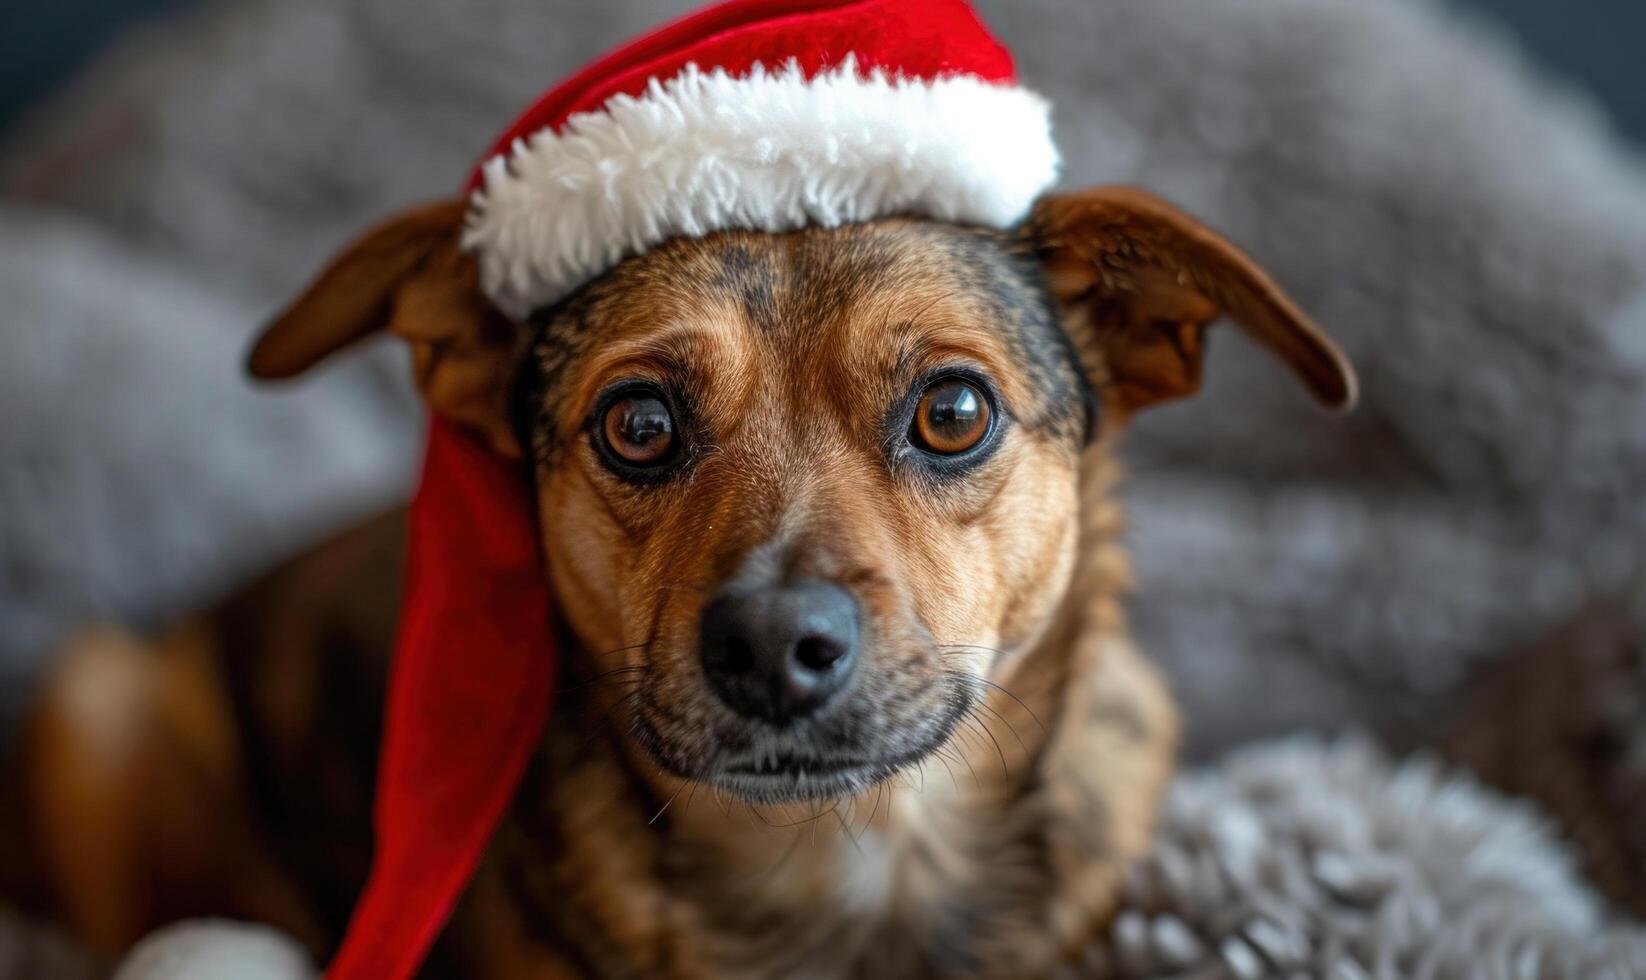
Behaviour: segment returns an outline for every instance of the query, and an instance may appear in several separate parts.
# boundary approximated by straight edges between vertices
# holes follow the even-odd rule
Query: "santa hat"
[[[502,310],[521,318],[551,305],[621,261],[669,239],[735,228],[779,232],[905,213],[992,227],[1011,226],[1053,181],[1058,162],[1045,101],[1015,84],[1012,58],[963,0],[733,0],[686,17],[607,55],[550,90],[501,136],[470,179],[471,209],[463,240],[480,265],[482,288]],[[538,742],[554,692],[555,658],[538,528],[520,472],[450,424],[435,420],[412,513],[405,599],[390,683],[376,801],[376,850],[370,879],[328,976],[337,980],[394,980],[414,973],[466,885]]]
[[[504,133],[471,179],[472,210],[463,243],[479,258],[483,287],[499,308],[519,318],[554,302],[624,259],[674,237],[734,228],[780,232],[904,213],[1002,228],[1018,219],[1055,178],[1058,161],[1045,100],[1015,84],[1011,56],[959,0],[881,0],[877,2],[751,0],[712,7],[618,50],[551,90]]]

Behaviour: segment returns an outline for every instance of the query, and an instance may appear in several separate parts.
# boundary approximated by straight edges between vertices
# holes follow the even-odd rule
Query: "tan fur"
[[[679,977],[934,976],[935,969],[912,944],[960,895],[1009,894],[1012,898],[975,927],[991,935],[983,960],[964,976],[1036,976],[1089,943],[1112,907],[1114,885],[1127,858],[1145,849],[1157,799],[1170,772],[1177,720],[1161,680],[1125,638],[1119,599],[1128,577],[1118,544],[1119,514],[1108,498],[1116,470],[1101,445],[1092,449],[1083,548],[1075,583],[1041,641],[999,679],[1016,696],[995,692],[972,725],[937,756],[884,787],[830,803],[759,807],[728,799],[710,789],[659,781],[646,793],[619,744],[575,735],[602,720],[577,714],[579,698],[562,711],[541,775],[490,856],[481,887],[460,915],[460,922],[506,920],[525,909],[555,917],[551,932],[599,975]],[[519,961],[560,956],[521,926],[511,955]],[[515,896],[500,882],[519,880]]]
[[[477,295],[473,263],[454,248],[461,207],[435,204],[374,230],[344,254],[258,343],[253,373],[284,377],[371,331],[387,328],[412,342],[417,383],[433,407],[534,468],[549,576],[568,634],[564,684],[543,749],[451,926],[433,969],[474,977],[1038,976],[1077,953],[1104,927],[1124,863],[1144,849],[1176,747],[1176,717],[1162,682],[1128,639],[1121,604],[1128,582],[1112,445],[1131,412],[1196,387],[1205,325],[1227,311],[1332,404],[1353,399],[1353,377],[1335,349],[1246,257],[1162,201],[1113,187],[1044,201],[1020,234],[999,235],[899,219],[773,236],[738,231],[667,244],[612,271],[528,330],[506,322]],[[694,645],[703,604],[729,579],[774,570],[841,583],[854,593],[868,639],[858,675],[859,738],[889,753],[913,751],[893,777],[828,797],[781,803],[733,797],[714,781],[718,761],[742,731],[704,684]],[[962,476],[943,481],[897,458],[889,413],[933,370],[959,364],[990,379],[1011,419],[997,450]],[[589,436],[596,398],[615,382],[638,378],[690,387],[694,454],[680,478],[651,486],[622,479],[602,461]],[[325,744],[324,689],[320,635],[301,629],[260,653],[290,649],[295,669],[272,671],[237,701],[271,745],[260,784],[300,793],[306,754],[286,746]],[[72,916],[90,933],[123,939],[156,903],[131,895]],[[283,609],[301,624],[319,613],[260,599],[201,643],[226,657],[231,624]],[[88,831],[116,870],[139,851],[117,819]],[[97,741],[54,692],[44,713],[68,744]],[[66,908],[84,899],[91,881],[66,863],[52,873]],[[523,357],[533,393],[519,420],[508,397]],[[121,688],[142,691],[162,669],[140,655]],[[333,575],[343,597],[361,576],[324,563],[287,576]],[[377,677],[388,628],[368,632],[365,677]],[[1088,440],[1080,393],[1089,382],[1104,410]],[[278,885],[223,900],[223,912],[245,914]],[[269,847],[242,833],[232,852],[267,865]],[[320,953],[337,939],[334,916],[310,941]],[[344,793],[340,832],[364,820]]]

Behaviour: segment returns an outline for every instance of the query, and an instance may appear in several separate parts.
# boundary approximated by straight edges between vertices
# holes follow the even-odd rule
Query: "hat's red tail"
[[[325,974],[329,980],[401,980],[417,970],[473,871],[540,738],[552,698],[555,670],[547,591],[530,497],[517,470],[447,422],[431,423],[424,472],[411,508],[410,546],[400,631],[392,664],[376,799],[376,849],[367,888],[355,909],[343,946]]]

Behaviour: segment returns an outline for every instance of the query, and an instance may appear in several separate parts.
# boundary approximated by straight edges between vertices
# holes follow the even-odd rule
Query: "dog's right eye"
[[[678,443],[673,415],[663,398],[657,391],[641,388],[621,393],[606,406],[599,428],[604,446],[617,461],[634,468],[654,468],[665,464],[675,457]]]
[[[932,384],[924,391],[916,408],[909,432],[910,441],[925,451],[944,456],[960,455],[977,446],[990,431],[991,411],[987,397],[977,386],[962,378],[943,378]]]

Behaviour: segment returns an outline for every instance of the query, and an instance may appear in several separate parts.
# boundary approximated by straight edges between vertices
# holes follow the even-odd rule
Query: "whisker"
[[[647,822],[649,826],[653,824],[658,820],[674,801],[685,787],[683,782],[668,799],[652,818]]]
[[[982,730],[997,751],[1002,767],[1003,776],[1009,776],[1010,772],[1003,749],[998,741],[986,724],[986,720],[974,711],[967,711],[965,720],[973,723]]]
[[[819,802],[818,809],[811,816],[785,823],[767,824],[771,827],[782,829],[802,827],[813,823],[828,813],[829,809],[824,809]],[[838,806],[838,798],[833,806]]]
[[[811,842],[810,846],[815,850],[818,821],[815,817],[811,822]],[[831,811],[837,807],[839,803],[838,797],[829,808]],[[817,815],[818,819],[823,815],[824,811],[820,803]]]
[[[586,655],[592,660],[597,660],[617,654],[645,648],[648,644],[644,642],[634,644],[611,649],[601,652]]]
[[[633,690],[629,692],[612,704],[612,714],[618,714],[628,709],[630,702],[637,702],[644,689],[638,686]],[[607,734],[606,730],[600,726],[595,726],[593,731],[578,746],[576,754],[580,755],[588,750],[591,745]],[[638,727],[638,715],[631,720],[631,729]]]
[[[986,677],[980,676],[966,675],[968,680],[974,681],[1002,694],[1017,703],[1035,722],[1043,734],[1050,734],[1034,711],[1016,694],[1004,686]],[[937,644],[939,650],[956,652],[975,651],[985,652],[997,657],[1004,656],[1004,652],[996,648],[979,645],[961,644]]]
[[[842,832],[851,843],[854,849],[860,856],[864,855],[862,849],[856,837],[852,832],[850,826],[846,818],[838,813],[838,805],[833,809],[830,812],[835,814]]]
[[[1040,729],[1043,736],[1050,736],[1049,732],[1036,713],[1017,695],[1005,687],[987,678],[977,678],[987,687],[1004,695],[1013,701],[1026,712]]]
[[[798,848],[803,832],[797,831],[792,841],[775,863],[764,872],[749,876],[747,882],[753,884],[762,884],[775,878],[792,858]]]
[[[1008,718],[985,702],[979,702],[976,707],[981,710],[986,711],[996,719],[1005,724],[1026,755],[1029,751],[1027,746]]]
[[[652,669],[645,665],[631,665],[608,670],[575,684],[562,688],[564,693],[571,693],[595,686],[608,680],[630,682],[638,682]]]
[[[877,787],[873,805],[865,822],[864,827],[859,831],[859,835],[866,832],[871,828],[874,819],[878,811],[884,791],[885,783],[881,782]]]
[[[937,752],[941,753],[946,751],[956,759],[964,764],[972,776],[976,788],[981,790],[981,780],[966,755],[956,749],[945,746],[938,748]],[[952,778],[954,774],[952,768],[950,772]],[[940,758],[945,758],[940,753]]]

